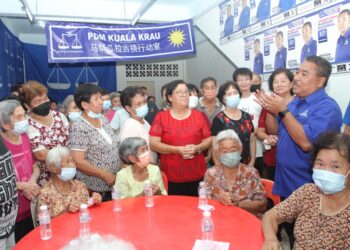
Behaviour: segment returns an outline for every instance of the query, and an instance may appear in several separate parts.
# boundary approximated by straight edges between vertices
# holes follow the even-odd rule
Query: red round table
[[[122,211],[118,212],[113,212],[112,208],[113,202],[107,202],[89,209],[92,218],[91,225],[91,229],[92,233],[109,234],[130,242],[139,250],[146,249],[152,250],[155,249],[169,250],[174,249],[178,250],[187,249],[192,249],[196,239],[201,239],[201,227],[202,211],[197,208],[198,204],[198,198],[194,197],[178,196],[155,196],[155,206],[151,208],[146,208],[144,204],[144,197],[132,198],[122,200]],[[230,249],[261,249],[263,238],[261,227],[261,221],[257,218],[249,213],[239,208],[232,206],[225,206],[215,201],[210,200],[209,204],[213,205],[216,209],[212,212],[212,216],[214,223],[214,240],[219,241],[230,242]],[[40,239],[40,228],[38,227],[32,231],[27,235],[15,246],[14,250],[27,249],[59,249],[69,243],[70,240],[78,237],[79,233],[79,213],[66,213],[52,220],[52,225],[53,237],[49,240],[44,241]]]

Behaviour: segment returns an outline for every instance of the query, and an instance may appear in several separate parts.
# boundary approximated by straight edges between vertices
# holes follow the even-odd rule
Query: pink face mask
[[[142,153],[142,154],[137,156],[139,160],[139,162],[137,162],[137,165],[140,167],[144,168],[148,166],[150,162],[150,153],[148,149],[146,152]]]

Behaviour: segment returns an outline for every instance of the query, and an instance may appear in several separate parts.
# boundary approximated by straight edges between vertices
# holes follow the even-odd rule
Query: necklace
[[[53,179],[52,181],[53,185],[55,188],[57,192],[63,196],[68,196],[70,194],[71,190],[71,184],[69,181],[69,191],[65,194],[59,190],[59,189],[56,185]]]

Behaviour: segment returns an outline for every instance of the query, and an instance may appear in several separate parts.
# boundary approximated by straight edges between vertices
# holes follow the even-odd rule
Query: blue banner
[[[170,23],[132,26],[117,26],[70,23],[61,23],[51,22],[46,25],[46,30],[48,54],[48,59],[49,63],[74,62],[111,61],[125,61],[176,56],[191,54],[196,53],[192,19]]]

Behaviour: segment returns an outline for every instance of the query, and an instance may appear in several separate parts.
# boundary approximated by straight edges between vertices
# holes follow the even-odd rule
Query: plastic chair
[[[168,194],[168,179],[166,175],[163,171],[161,171],[162,179],[164,186]]]
[[[264,186],[266,193],[268,198],[272,200],[274,205],[277,205],[280,201],[280,196],[278,195],[273,194],[272,191],[274,183],[273,181],[266,179],[261,178],[261,181]]]

